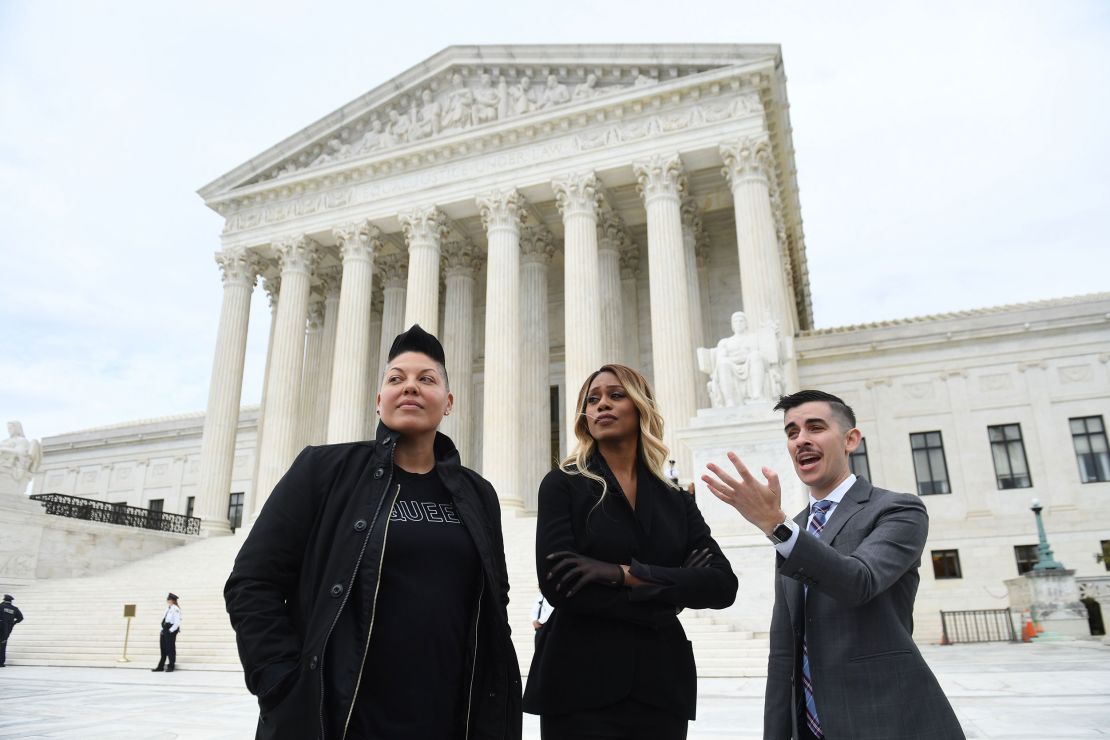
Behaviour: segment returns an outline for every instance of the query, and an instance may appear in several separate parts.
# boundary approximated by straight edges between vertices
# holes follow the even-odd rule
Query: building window
[[[1102,416],[1074,418],[1069,420],[1082,483],[1110,481],[1110,454]]]
[[[151,499],[148,503],[148,510],[153,513],[162,513],[164,504],[164,499]]]
[[[942,494],[951,493],[946,465],[941,431],[911,433],[910,439],[918,491],[919,495]]]
[[[1110,572],[1110,540],[1101,540],[1101,551],[1102,553],[1101,560],[1106,570]]]
[[[1020,424],[1008,424],[987,427],[998,489],[1028,488],[1032,486],[1021,431]]]
[[[193,516],[195,501],[195,496],[188,496],[187,499],[187,504],[185,516],[187,517],[191,517]]]
[[[851,472],[868,480],[871,480],[866,442],[862,437],[856,450],[850,453],[849,460]]]
[[[951,550],[933,550],[931,554],[935,580],[945,579],[958,579],[962,577],[958,550],[953,549]]]
[[[241,491],[236,493],[231,493],[229,499],[228,518],[231,529],[234,531],[242,525],[242,519],[244,495]]]
[[[1038,559],[1038,545],[1014,545],[1014,552],[1018,575],[1022,575],[1032,570]]]

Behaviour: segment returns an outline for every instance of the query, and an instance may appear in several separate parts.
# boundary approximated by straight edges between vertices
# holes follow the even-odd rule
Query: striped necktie
[[[817,738],[824,738],[818,717],[813,694],[813,688],[807,646],[807,637],[803,636],[802,673],[807,725],[811,733]],[[807,530],[815,536],[819,537],[825,525],[829,509],[833,506],[833,502],[826,500],[816,501],[812,506],[812,515]],[[809,588],[805,588],[806,594]]]

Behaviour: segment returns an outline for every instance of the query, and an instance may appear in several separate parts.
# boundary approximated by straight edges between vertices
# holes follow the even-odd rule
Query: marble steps
[[[231,536],[207,538],[98,574],[75,578],[43,580],[19,590],[16,601],[28,618],[14,633],[9,653],[12,664],[149,668],[158,660],[158,630],[166,592],[172,590],[181,597],[183,628],[177,643],[180,668],[240,671],[234,636],[225,612],[221,589],[245,535],[242,531]],[[700,673],[703,677],[753,676],[766,673],[767,640],[737,629],[713,611],[687,611],[680,617],[693,646]],[[537,588],[535,584],[534,557],[535,518],[510,514],[505,516],[504,527],[511,588],[509,614],[514,642],[523,672],[529,668],[534,646],[530,614]],[[126,623],[122,615],[124,603],[137,604],[137,615],[131,622],[128,652],[131,663],[119,663]]]

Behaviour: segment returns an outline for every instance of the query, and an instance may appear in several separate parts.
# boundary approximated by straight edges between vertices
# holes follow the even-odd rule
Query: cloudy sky
[[[449,45],[482,43],[745,42],[783,45],[816,320],[826,327],[1107,290],[1110,201],[1110,2],[1081,2],[672,2],[348,2],[69,2],[0,0],[0,417],[23,420],[28,436],[41,437],[102,424],[204,410],[221,293],[213,257],[222,223],[194,191],[295,131]],[[252,321],[243,402],[259,399],[267,321]],[[261,290],[251,315],[266,315]]]

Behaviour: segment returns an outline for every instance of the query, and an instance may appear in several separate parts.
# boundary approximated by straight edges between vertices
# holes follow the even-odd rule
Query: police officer
[[[4,667],[6,662],[6,652],[7,642],[15,624],[19,623],[23,620],[23,616],[21,612],[13,603],[13,597],[9,594],[4,594],[2,604],[0,604],[0,667]]]
[[[159,662],[152,672],[171,672],[175,671],[176,651],[176,639],[179,632],[181,620],[181,614],[178,604],[178,596],[171,592],[167,595],[167,607],[161,624],[160,643],[160,658]]]

